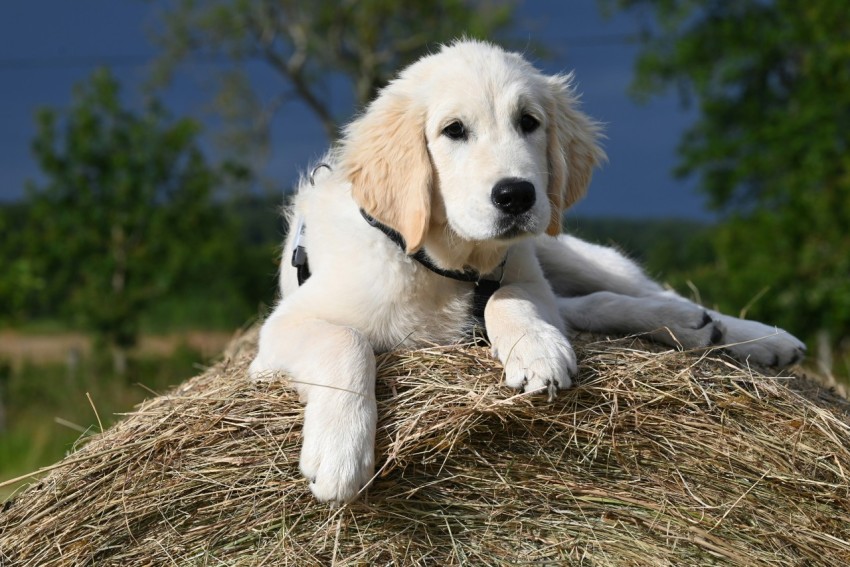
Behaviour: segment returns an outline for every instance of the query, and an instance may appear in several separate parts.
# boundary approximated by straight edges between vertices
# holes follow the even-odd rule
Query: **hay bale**
[[[580,384],[551,403],[500,387],[500,369],[481,347],[441,348],[388,355],[379,358],[379,424],[377,451],[381,472],[366,496],[349,506],[334,507],[314,502],[297,468],[302,407],[285,383],[255,384],[245,381],[245,371],[255,349],[256,332],[235,342],[220,363],[166,395],[148,401],[114,427],[93,438],[7,504],[0,516],[0,565],[384,565],[535,564],[654,565],[850,565],[850,426],[841,407],[826,407],[787,388],[789,378],[765,375],[742,367],[713,352],[679,353],[627,339],[608,341],[593,336],[575,340],[583,371]]]

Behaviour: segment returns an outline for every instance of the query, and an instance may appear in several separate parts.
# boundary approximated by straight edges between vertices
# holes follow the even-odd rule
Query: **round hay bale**
[[[434,348],[379,357],[378,476],[366,494],[351,505],[335,507],[315,502],[298,471],[302,406],[284,382],[255,384],[246,380],[245,370],[255,350],[256,331],[235,341],[219,363],[166,395],[149,400],[112,428],[95,436],[10,501],[0,514],[0,565],[495,565],[508,564],[667,565],[850,565],[850,430],[843,403],[835,398],[833,407],[788,388],[793,378],[763,374],[731,362],[718,352],[681,353],[629,339],[575,338],[583,370],[578,386],[550,402],[502,387],[500,368],[481,347]]]

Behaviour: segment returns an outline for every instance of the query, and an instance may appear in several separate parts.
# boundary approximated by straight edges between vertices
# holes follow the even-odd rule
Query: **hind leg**
[[[618,334],[644,334],[655,341],[682,348],[696,348],[716,344],[724,338],[724,327],[711,316],[708,311],[696,304],[663,296],[632,297],[604,291],[576,297],[558,298],[559,312],[570,328],[585,331]]]
[[[568,325],[574,329],[607,333],[645,334],[662,343],[688,348],[720,344],[736,358],[758,364],[783,367],[798,362],[805,355],[805,345],[787,331],[754,321],[745,320],[706,309],[666,289],[648,277],[638,265],[614,249],[589,243],[567,235],[562,235],[557,238],[541,237],[536,241],[536,252],[546,275],[555,292],[559,295],[559,311]]]

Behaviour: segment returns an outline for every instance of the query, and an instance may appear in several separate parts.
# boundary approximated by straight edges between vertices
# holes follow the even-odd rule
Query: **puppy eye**
[[[462,122],[458,121],[454,121],[447,126],[441,132],[448,137],[453,140],[465,140],[467,137],[467,132],[465,127]]]
[[[528,134],[533,132],[540,126],[540,122],[533,116],[529,114],[522,114],[519,125],[523,133]]]

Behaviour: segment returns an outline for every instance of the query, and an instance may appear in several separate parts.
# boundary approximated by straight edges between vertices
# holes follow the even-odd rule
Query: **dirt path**
[[[9,330],[0,330],[0,358],[11,362],[14,367],[26,362],[66,362],[69,356],[85,356],[91,352],[91,339],[82,333],[30,334]],[[160,355],[169,355],[181,344],[185,344],[201,353],[205,358],[212,357],[219,353],[232,338],[233,333],[206,331],[192,331],[185,333],[156,336],[143,336],[134,351],[139,354]]]

